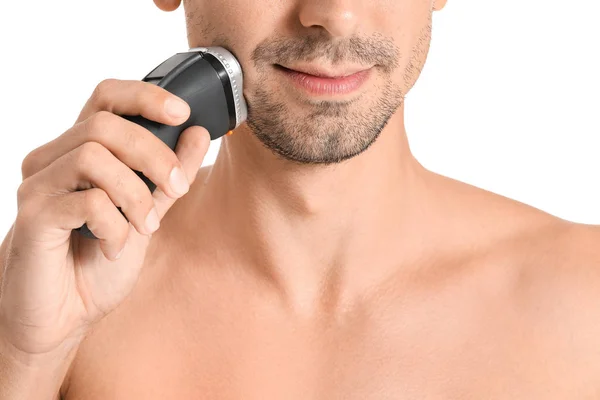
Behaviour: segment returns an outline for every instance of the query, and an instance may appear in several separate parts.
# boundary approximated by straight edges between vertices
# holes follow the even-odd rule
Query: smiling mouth
[[[310,65],[298,66],[295,68],[289,67],[279,64],[275,64],[276,67],[287,70],[301,73],[321,78],[335,79],[339,79],[347,77],[362,72],[366,71],[373,68],[373,66],[369,67],[347,67],[342,71],[335,72],[329,71],[317,65]]]
[[[275,69],[281,72],[285,77],[289,79],[294,86],[313,96],[332,95],[338,96],[351,93],[359,89],[371,76],[372,68],[354,73],[349,75],[333,77],[320,71],[311,72],[311,74],[295,70],[276,64]],[[314,73],[319,75],[312,75]]]

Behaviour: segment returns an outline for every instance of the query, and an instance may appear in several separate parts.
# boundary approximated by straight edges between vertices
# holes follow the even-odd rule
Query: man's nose
[[[354,35],[358,26],[362,11],[360,10],[361,2],[368,2],[373,0],[300,0],[298,3],[298,9],[299,19],[302,25],[307,28],[320,27],[327,31],[331,37],[346,37]]]

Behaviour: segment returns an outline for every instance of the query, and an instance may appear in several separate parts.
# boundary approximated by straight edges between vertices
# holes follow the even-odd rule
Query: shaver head
[[[223,70],[227,75],[229,79],[233,96],[235,111],[236,128],[245,121],[246,121],[248,113],[246,103],[243,97],[243,74],[241,66],[235,56],[229,51],[222,47],[197,47],[189,49],[189,52],[199,52],[212,55],[220,64]]]

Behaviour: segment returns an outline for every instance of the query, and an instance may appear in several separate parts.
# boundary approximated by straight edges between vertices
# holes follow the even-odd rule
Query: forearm
[[[54,400],[59,399],[59,391],[75,352],[74,350],[67,354],[57,354],[32,357],[23,355],[6,343],[0,338],[0,399],[5,400]]]

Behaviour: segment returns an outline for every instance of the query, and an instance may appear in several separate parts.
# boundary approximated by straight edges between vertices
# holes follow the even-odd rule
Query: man
[[[428,171],[411,154],[404,125],[404,97],[415,83],[424,64],[430,43],[432,12],[442,10],[446,0],[341,0],[335,1],[299,0],[188,0],[184,3],[190,47],[222,46],[231,50],[243,65],[249,120],[223,141],[215,164],[199,170],[187,194],[171,206],[151,238],[140,274],[131,292],[89,330],[57,373],[61,397],[65,399],[590,399],[600,396],[600,228],[566,221],[524,204]],[[41,156],[50,152],[51,144],[30,158],[23,174],[33,176],[49,163]],[[102,108],[98,95],[83,110],[81,120]],[[169,12],[180,6],[179,0],[154,0],[159,8]],[[5,250],[14,261],[25,258],[16,243],[15,250]],[[119,90],[114,82],[102,89],[105,96]],[[10,298],[12,283],[4,283],[4,298]],[[119,273],[126,274],[129,264],[123,264]]]

